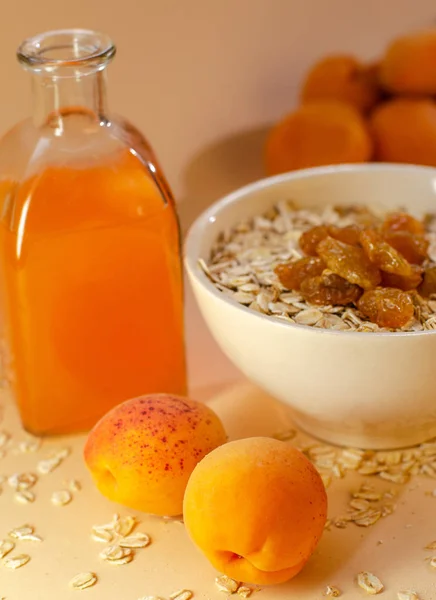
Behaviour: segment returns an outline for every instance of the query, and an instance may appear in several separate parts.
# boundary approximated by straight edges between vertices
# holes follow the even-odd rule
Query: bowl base
[[[367,430],[359,432],[353,431],[351,427],[348,432],[341,429],[335,430],[333,426],[327,427],[320,422],[313,419],[307,419],[303,416],[293,413],[292,416],[293,421],[298,428],[309,435],[329,444],[337,446],[357,448],[365,450],[392,450],[413,447],[436,438],[436,422],[429,423],[427,427],[422,427],[418,429],[411,427],[406,430],[401,431],[392,429],[390,432],[386,431],[381,431],[370,433]]]

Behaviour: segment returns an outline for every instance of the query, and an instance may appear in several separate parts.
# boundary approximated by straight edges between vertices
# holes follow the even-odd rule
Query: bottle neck
[[[105,70],[103,69],[75,77],[60,77],[52,76],[48,73],[35,73],[32,77],[33,99],[33,114],[34,122],[38,127],[48,125],[57,129],[61,132],[63,128],[64,119],[68,116],[75,114],[86,116],[100,123],[107,122],[106,87],[106,77]]]

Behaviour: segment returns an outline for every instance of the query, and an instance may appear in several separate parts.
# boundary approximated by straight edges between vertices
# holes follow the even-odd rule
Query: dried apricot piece
[[[408,276],[403,276],[390,273],[382,272],[382,284],[384,287],[397,288],[404,291],[407,291],[415,289],[420,285],[423,279],[423,274],[424,270],[420,266],[416,265],[412,265],[412,275]]]
[[[425,233],[425,229],[424,224],[408,213],[400,212],[395,212],[387,215],[382,225],[383,232],[390,231],[401,231],[422,235]]]
[[[418,290],[421,295],[426,297],[432,294],[436,293],[436,268],[435,266],[429,267],[425,269],[423,277],[423,281],[421,285]]]
[[[378,289],[366,291],[360,298],[357,303],[358,309],[372,322],[384,328],[397,329],[406,325],[412,318],[414,314],[414,306],[411,296],[406,292],[393,288],[378,288]]]
[[[374,265],[370,261],[361,248],[349,245],[342,242],[331,237],[327,237],[318,244],[318,254],[325,262],[330,270],[339,275],[348,281],[361,287],[366,290],[374,288],[381,283],[381,275],[379,269]]]
[[[429,242],[423,235],[410,233],[406,231],[394,231],[390,230],[383,233],[383,237],[388,243],[405,257],[407,261],[413,264],[422,264],[427,257]]]
[[[290,290],[299,290],[302,282],[307,278],[320,275],[326,267],[324,261],[318,257],[304,257],[292,263],[279,264],[274,270],[279,279],[280,283],[286,288]]]
[[[308,278],[303,281],[300,288],[303,298],[308,302],[312,304],[327,305],[346,305],[352,303],[356,303],[362,292],[360,287],[333,273],[323,273],[322,275]]]
[[[321,225],[323,226],[315,226],[304,232],[302,234],[299,239],[299,244],[302,251],[306,254],[310,256],[317,256],[317,248],[319,243],[329,235],[327,226]]]
[[[344,243],[356,246],[360,245],[360,235],[361,229],[356,225],[352,225],[344,227],[340,227],[333,225],[328,225],[328,232],[331,237],[340,241]]]
[[[360,239],[364,252],[373,264],[383,271],[408,277],[412,275],[412,268],[410,264],[398,251],[385,241],[379,233],[372,229],[364,229],[360,235]]]

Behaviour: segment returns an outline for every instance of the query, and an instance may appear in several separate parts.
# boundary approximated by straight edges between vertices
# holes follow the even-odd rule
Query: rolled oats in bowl
[[[362,332],[395,331],[417,332],[436,329],[436,215],[428,215],[419,219],[402,210],[383,214],[362,206],[329,206],[319,210],[302,208],[292,201],[281,201],[264,214],[236,224],[232,229],[222,232],[212,247],[208,262],[200,260],[201,267],[217,289],[252,310],[290,322],[320,328]]]

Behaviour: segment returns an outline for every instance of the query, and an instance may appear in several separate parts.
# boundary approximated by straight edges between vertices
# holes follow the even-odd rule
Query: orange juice
[[[0,273],[15,391],[24,427],[35,434],[65,433],[88,429],[114,405],[136,395],[155,392],[186,393],[180,243],[177,219],[172,203],[165,202],[149,173],[134,155],[126,150],[95,163],[47,166],[20,184],[4,180],[0,187],[2,214],[0,228],[1,267]]]

